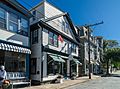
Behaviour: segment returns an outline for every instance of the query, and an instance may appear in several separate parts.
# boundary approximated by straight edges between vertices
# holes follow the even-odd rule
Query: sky
[[[75,25],[77,25],[81,26],[87,24],[91,24],[98,23],[102,21],[105,23],[92,27],[93,31],[93,34],[96,36],[102,36],[105,38],[103,39],[116,40],[120,43],[120,0],[45,0],[47,1],[59,8],[63,11],[69,13],[72,20]],[[28,9],[32,8],[30,7],[33,6],[34,6],[41,2],[41,0],[16,0],[19,2]]]

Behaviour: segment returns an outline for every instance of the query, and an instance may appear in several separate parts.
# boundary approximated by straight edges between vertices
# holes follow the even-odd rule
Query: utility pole
[[[89,27],[87,27],[88,31],[88,53],[89,65],[89,79],[91,79],[91,69],[90,56],[90,44],[91,46],[90,41],[90,34],[91,32]]]
[[[98,25],[103,24],[103,20],[102,22],[93,24],[83,26],[86,27],[88,30],[88,54],[89,64],[88,62],[89,66],[89,79],[91,79],[91,71],[92,73],[91,69],[90,56],[91,56],[90,53],[90,49],[91,45],[90,40],[91,29],[90,28],[91,26],[95,26]]]

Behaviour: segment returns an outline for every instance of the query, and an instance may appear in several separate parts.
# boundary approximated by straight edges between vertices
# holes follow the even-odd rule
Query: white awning
[[[8,51],[18,52],[23,53],[31,54],[31,53],[30,49],[22,47],[17,46],[4,43],[0,43],[0,49]]]

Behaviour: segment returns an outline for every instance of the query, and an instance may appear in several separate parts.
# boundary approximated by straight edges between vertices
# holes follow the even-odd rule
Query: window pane
[[[25,28],[28,28],[28,21],[22,18],[21,21],[21,26]]]
[[[14,21],[12,22],[18,23],[18,19],[17,15],[16,15],[12,13],[10,13],[9,16],[9,20]]]
[[[0,28],[6,28],[6,20],[1,18],[0,19]]]
[[[6,19],[5,18],[5,11],[4,10],[0,8],[0,18]]]
[[[11,22],[9,22],[9,30],[15,32],[17,32],[18,28],[18,25]]]
[[[5,11],[1,8],[0,9],[0,28],[6,28],[6,15]]]
[[[58,46],[58,36],[54,34],[54,46]]]
[[[11,13],[9,13],[9,30],[15,32],[17,32],[18,28],[18,18],[15,14]]]
[[[34,30],[32,33],[32,42],[33,44],[38,43],[38,30]]]
[[[53,34],[52,32],[49,32],[49,43],[50,45],[54,45],[54,41]]]
[[[28,21],[25,19],[21,18],[21,27],[19,32],[21,35],[28,36]]]

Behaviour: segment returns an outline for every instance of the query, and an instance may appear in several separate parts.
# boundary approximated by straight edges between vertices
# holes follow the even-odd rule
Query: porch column
[[[45,52],[43,52],[43,77],[46,77],[47,75],[47,53]]]
[[[87,72],[86,65],[87,67],[86,59],[84,59],[84,72],[85,76],[87,73],[86,70]]]
[[[77,65],[76,69],[77,75],[76,74],[77,78],[79,75],[79,64],[77,62],[76,67]]]
[[[70,60],[67,60],[67,76],[70,77]]]

